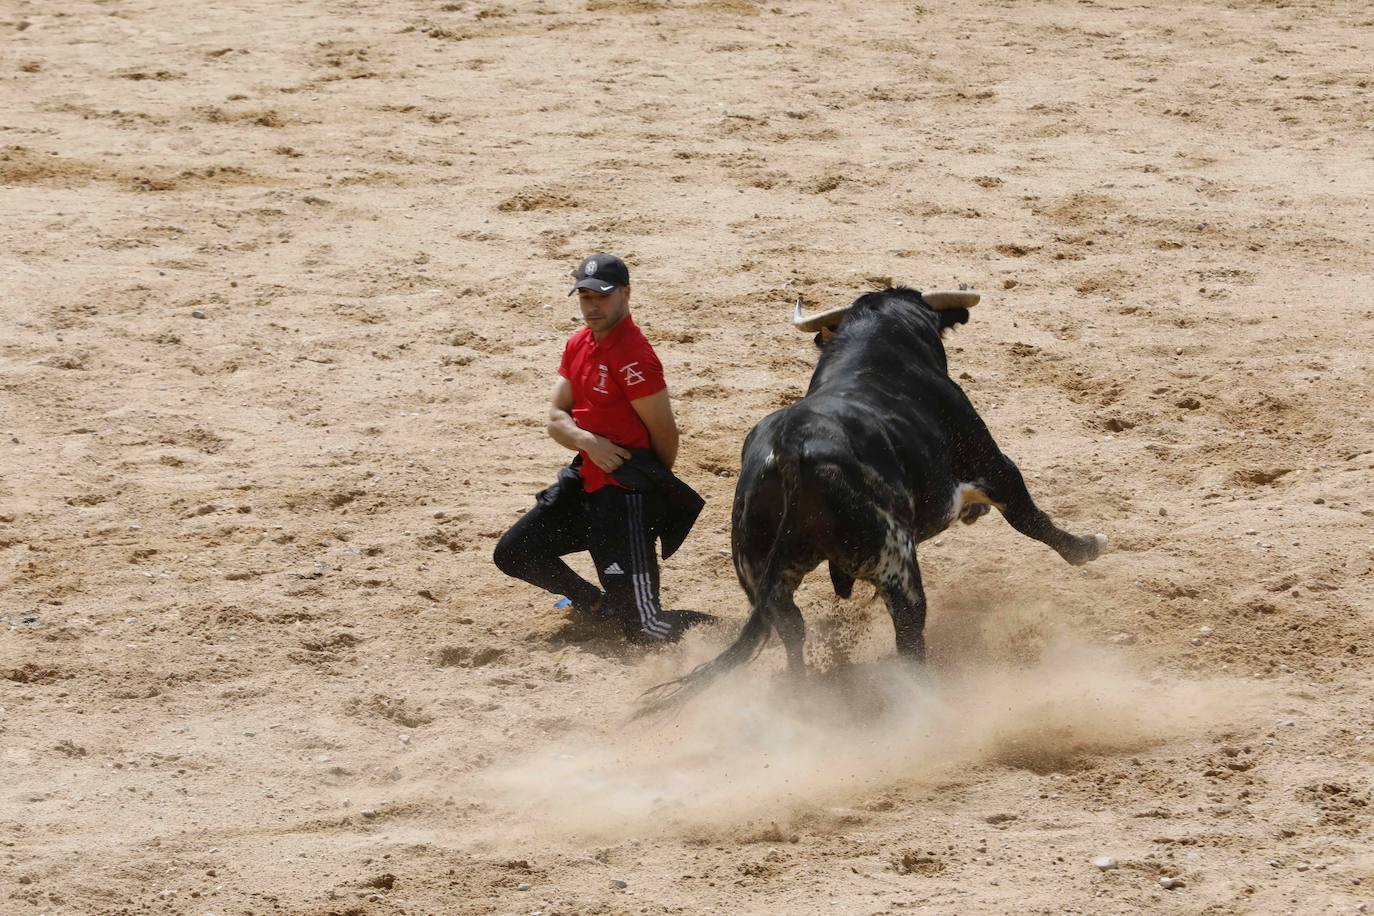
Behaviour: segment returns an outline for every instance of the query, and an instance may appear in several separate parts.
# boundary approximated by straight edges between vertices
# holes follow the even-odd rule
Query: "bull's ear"
[[[968,323],[970,315],[969,310],[965,308],[950,308],[936,312],[940,330],[942,336],[950,328],[956,325]]]

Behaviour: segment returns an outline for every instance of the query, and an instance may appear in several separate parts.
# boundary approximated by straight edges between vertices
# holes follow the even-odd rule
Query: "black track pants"
[[[620,621],[631,639],[666,640],[671,634],[671,626],[663,619],[659,599],[659,569],[655,552],[658,511],[656,497],[606,485],[590,495],[583,490],[579,476],[564,474],[555,485],[540,493],[534,506],[505,533],[495,548],[493,560],[503,572],[555,594],[566,595],[579,607],[590,610],[605,591],[602,614]],[[590,551],[602,589],[581,578],[560,557],[584,550]]]

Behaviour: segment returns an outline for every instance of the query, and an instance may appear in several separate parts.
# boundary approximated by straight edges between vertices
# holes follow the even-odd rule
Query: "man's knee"
[[[526,567],[527,560],[526,553],[517,546],[518,538],[512,537],[512,532],[508,531],[498,542],[493,552],[493,562],[501,572],[512,577],[519,578]]]

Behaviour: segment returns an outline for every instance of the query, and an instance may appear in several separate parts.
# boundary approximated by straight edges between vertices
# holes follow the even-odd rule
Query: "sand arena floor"
[[[1374,12],[1359,2],[781,2],[662,0],[226,3],[0,0],[0,913],[249,914],[1142,913],[1353,913],[1374,896],[1371,575],[1374,571],[1372,217]],[[987,297],[948,343],[952,370],[1047,509],[1068,528],[1111,535],[1106,557],[1076,570],[993,516],[922,546],[933,661],[921,680],[890,672],[891,628],[865,585],[841,602],[815,574],[800,591],[818,674],[803,692],[785,688],[778,648],[668,723],[626,725],[637,692],[718,651],[747,612],[724,552],[740,441],[753,422],[803,393],[816,352],[785,320],[793,297],[836,305],[890,278],[931,289],[969,282]],[[658,653],[571,628],[544,597],[504,579],[488,562],[494,542],[567,457],[542,431],[560,345],[578,322],[565,285],[578,256],[597,248],[623,253],[635,272],[635,314],[665,362],[685,439],[679,469],[710,501],[695,533],[663,570],[668,604],[717,611],[726,624]]]

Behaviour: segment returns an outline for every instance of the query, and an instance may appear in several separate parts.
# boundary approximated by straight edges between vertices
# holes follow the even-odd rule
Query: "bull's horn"
[[[840,320],[851,306],[847,305],[809,316],[805,315],[802,309],[802,298],[798,296],[794,308],[793,322],[795,327],[808,333],[815,332],[827,327],[832,329],[836,327]]]
[[[941,291],[923,292],[922,297],[932,308],[938,311],[960,308],[970,308],[978,304],[981,298],[979,293],[968,290],[960,290],[956,291]]]

